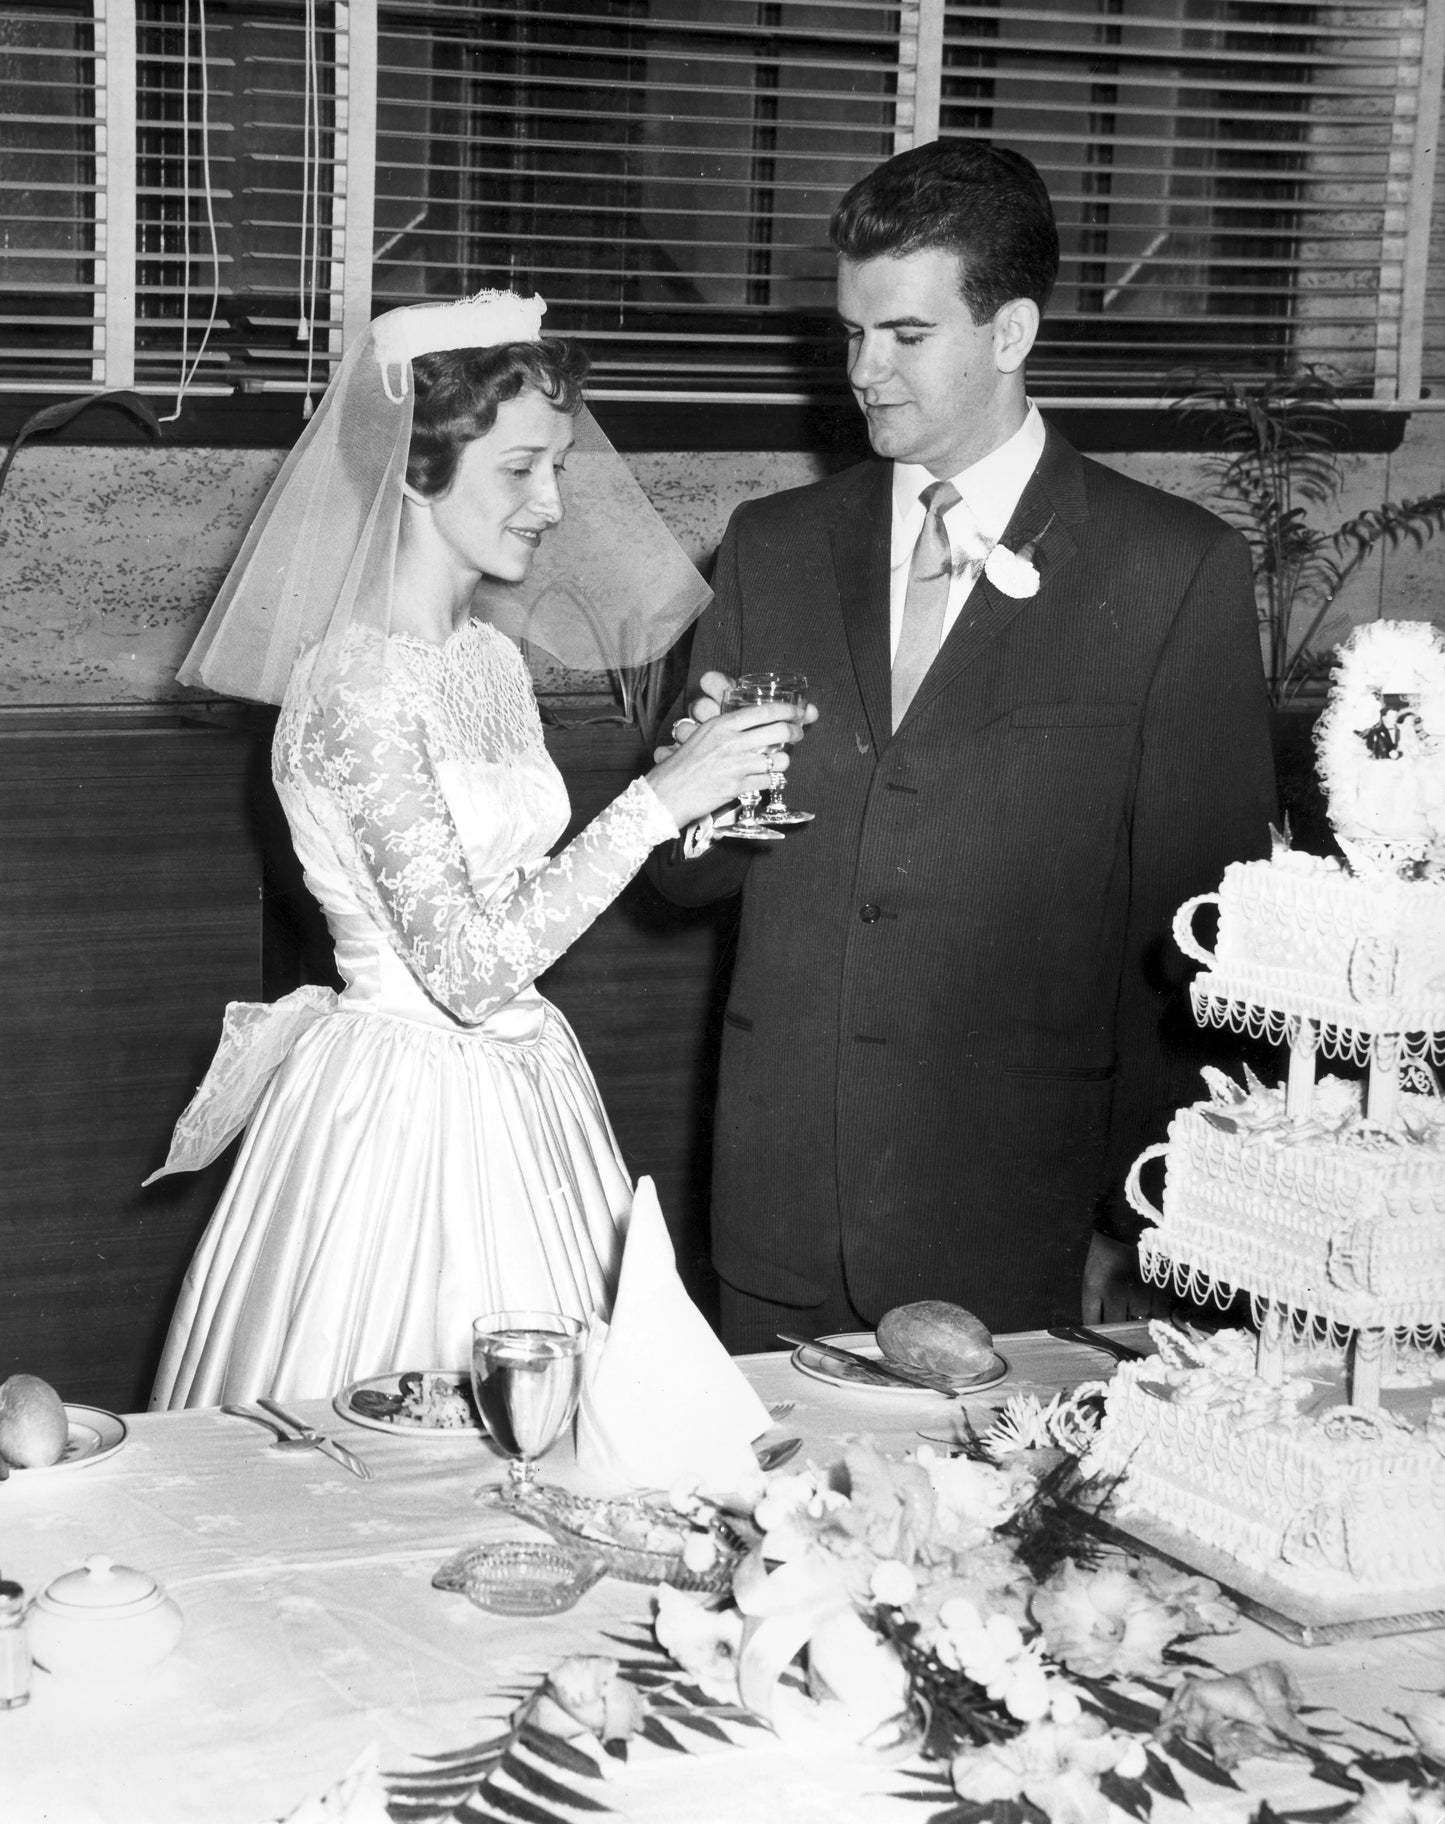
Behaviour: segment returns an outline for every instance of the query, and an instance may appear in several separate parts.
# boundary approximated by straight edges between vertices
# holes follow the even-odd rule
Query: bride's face
[[[444,495],[432,497],[427,504],[435,532],[462,568],[508,582],[526,578],[543,536],[564,516],[559,482],[575,436],[573,416],[556,408],[544,394],[529,389],[500,405],[492,429],[463,449],[453,481]]]

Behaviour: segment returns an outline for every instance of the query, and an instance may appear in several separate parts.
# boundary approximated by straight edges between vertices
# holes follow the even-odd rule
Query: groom
[[[803,670],[820,717],[792,756],[788,798],[817,819],[766,847],[689,834],[653,867],[659,886],[682,904],[742,892],[741,921],[723,1042],[711,1216],[725,1339],[734,1350],[776,1348],[775,1332],[870,1328],[891,1305],[928,1297],[965,1304],[997,1331],[1143,1310],[1123,1181],[1133,1160],[1198,1088],[1182,963],[1168,932],[1181,901],[1216,886],[1227,862],[1266,853],[1274,792],[1249,556],[1242,537],[1206,511],[1084,459],[1044,422],[1026,395],[1025,367],[1058,266],[1058,236],[1043,180],[1023,156],[975,142],[943,140],[894,157],[846,194],[831,222],[849,376],[878,461],[738,509],[718,554],[715,604],[700,624],[682,738],[713,713],[728,675],[769,668]]]

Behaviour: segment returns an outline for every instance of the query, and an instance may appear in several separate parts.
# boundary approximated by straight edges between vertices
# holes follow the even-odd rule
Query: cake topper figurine
[[[1353,875],[1393,875],[1416,880],[1445,877],[1445,635],[1427,622],[1380,621],[1357,628],[1340,650],[1328,706],[1315,730],[1320,774],[1328,796],[1330,822]]]

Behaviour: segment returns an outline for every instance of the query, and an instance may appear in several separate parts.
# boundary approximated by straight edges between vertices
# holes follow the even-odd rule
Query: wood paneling
[[[142,1179],[163,1160],[171,1127],[210,1059],[225,1001],[260,995],[260,863],[251,803],[257,740],[244,721],[155,713],[38,712],[0,716],[0,1205],[0,1375],[20,1369],[44,1375],[70,1399],[129,1409],[144,1403],[169,1308],[225,1166],[142,1189]]]
[[[226,1000],[278,997],[303,980],[330,979],[330,945],[293,860],[268,775],[269,718],[173,712],[49,712],[0,714],[0,1277],[0,1377],[19,1369],[44,1375],[68,1398],[127,1410],[143,1405],[178,1285],[230,1162],[141,1189],[141,1180],[162,1161],[172,1125],[212,1056]],[[542,982],[572,1023],[593,1068],[631,1170],[655,1177],[686,1279],[707,1307],[706,1188],[716,1020],[729,913],[677,911],[637,880]],[[621,789],[642,763],[634,732],[602,725],[548,732],[581,824]]]

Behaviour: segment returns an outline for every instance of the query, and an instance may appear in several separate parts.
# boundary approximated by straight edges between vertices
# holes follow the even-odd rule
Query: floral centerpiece
[[[1110,1490],[1084,1480],[1080,1469],[1102,1407],[1095,1384],[1047,1403],[1016,1395],[980,1437],[967,1428],[956,1452],[923,1446],[899,1461],[859,1440],[834,1464],[773,1476],[749,1515],[730,1518],[750,1542],[726,1594],[656,1588],[652,1629],[609,1637],[607,1652],[571,1659],[511,1695],[512,1713],[498,1734],[430,1759],[426,1772],[384,1775],[392,1819],[520,1819],[547,1824],[606,1809],[593,1782],[614,1778],[635,1740],[672,1752],[739,1742],[767,1727],[801,1750],[890,1760],[929,1824],[1115,1824],[1148,1818],[1157,1797],[1187,1805],[1201,1790],[1226,1791],[1252,1824],[1438,1824],[1445,1811],[1445,1696],[1420,1695],[1381,1748],[1360,1748],[1303,1712],[1290,1674],[1272,1661],[1224,1676],[1190,1653],[1188,1642],[1232,1629],[1236,1612],[1210,1580],[1103,1547],[1094,1516]],[[1294,1813],[1250,1806],[1234,1772],[1254,1757],[1295,1758],[1326,1800]],[[674,1500],[703,1553],[727,1522],[682,1490]]]
[[[1020,1816],[1091,1815],[1084,1794],[1113,1791],[1137,1817],[1148,1811],[1149,1792],[1179,1790],[1151,1744],[1106,1719],[1095,1693],[1101,1681],[1158,1679],[1189,1638],[1232,1628],[1235,1612],[1213,1583],[1148,1561],[1103,1557],[1087,1521],[1107,1492],[1082,1484],[1077,1458],[1097,1423],[1098,1390],[1091,1387],[1048,1404],[1016,1396],[993,1428],[955,1455],[925,1446],[898,1462],[864,1441],[851,1444],[837,1465],[775,1477],[751,1516],[758,1540],[735,1573],[730,1602],[711,1606],[673,1590],[658,1591],[656,1639],[698,1685],[749,1710],[798,1743],[947,1762],[954,1791],[988,1810],[999,1800],[1023,1804]]]

